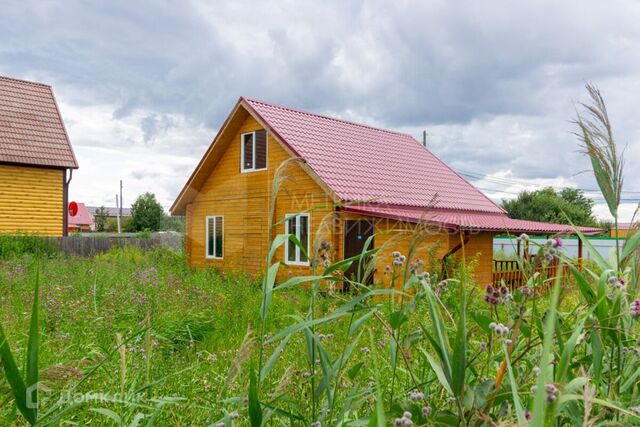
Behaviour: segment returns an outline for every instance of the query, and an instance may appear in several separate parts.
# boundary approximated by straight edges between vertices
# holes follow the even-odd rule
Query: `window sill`
[[[208,260],[222,260],[225,258],[221,257],[207,256],[205,256],[205,259]]]
[[[247,173],[260,172],[268,170],[266,169],[268,168],[263,168],[261,169],[245,169],[247,170],[242,169],[241,172],[242,173]]]
[[[311,263],[307,262],[299,262],[285,261],[285,265],[290,266],[300,266],[309,267]]]

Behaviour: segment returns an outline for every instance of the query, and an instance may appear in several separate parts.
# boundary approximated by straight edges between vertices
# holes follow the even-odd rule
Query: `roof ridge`
[[[6,76],[4,76],[0,75],[0,80],[5,80],[23,83],[29,84],[46,87],[51,88],[51,85],[49,84],[22,79]]]
[[[386,133],[410,137],[410,138],[415,139],[410,134],[369,125],[339,118],[322,114],[315,113],[295,108],[285,106],[253,98],[243,96],[242,99],[251,102],[259,103],[264,105],[306,115],[334,121],[369,129]]]

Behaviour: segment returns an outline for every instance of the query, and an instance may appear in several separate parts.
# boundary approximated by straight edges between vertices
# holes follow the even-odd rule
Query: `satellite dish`
[[[73,202],[70,202],[68,208],[68,212],[70,216],[74,217],[77,215],[78,211],[78,205],[75,201],[71,201]]]

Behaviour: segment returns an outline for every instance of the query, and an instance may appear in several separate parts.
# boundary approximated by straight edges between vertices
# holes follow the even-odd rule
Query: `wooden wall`
[[[63,234],[63,170],[53,169],[7,165],[0,165],[0,233],[25,233],[52,236],[59,236]]]
[[[197,266],[215,266],[224,270],[231,269],[254,273],[262,272],[267,251],[267,236],[272,183],[279,166],[291,157],[272,136],[268,135],[268,153],[267,170],[244,173],[240,173],[240,134],[263,128],[252,116],[248,116],[230,139],[227,147],[211,174],[194,200],[187,208],[186,219],[187,236],[186,247],[190,263]],[[310,226],[311,248],[313,248],[313,238],[318,231],[324,218],[332,212],[331,201],[322,188],[295,162],[289,161],[283,170],[284,182],[277,196],[274,220],[277,224],[273,235],[284,234],[283,218],[286,214],[301,213],[310,210]],[[207,259],[205,255],[205,217],[216,215],[224,216],[224,229],[223,260]],[[309,267],[286,266],[281,269],[281,276],[292,274],[308,274]],[[324,233],[326,239],[333,243],[335,233],[331,230]],[[277,253],[277,260],[284,260],[284,251],[282,247]]]

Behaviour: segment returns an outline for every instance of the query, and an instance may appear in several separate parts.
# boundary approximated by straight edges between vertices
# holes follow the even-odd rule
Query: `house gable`
[[[189,202],[184,209],[186,214],[187,251],[192,265],[212,265],[227,268],[242,267],[243,271],[254,272],[262,268],[267,249],[267,236],[272,196],[272,184],[279,167],[283,183],[277,195],[273,217],[276,224],[275,234],[284,234],[284,215],[310,211],[310,234],[314,235],[323,217],[333,211],[332,200],[327,194],[305,170],[303,165],[267,130],[267,166],[265,170],[246,172],[241,171],[241,135],[264,129],[262,124],[240,107],[233,118],[231,117],[208,151],[209,158],[205,158],[191,180]],[[222,216],[224,225],[224,255],[222,259],[206,258],[206,217]],[[282,248],[277,255],[279,259],[285,258]],[[196,177],[198,189],[193,185]],[[177,213],[174,205],[173,214]]]
[[[270,148],[273,142],[291,158],[297,158],[301,160],[299,167],[333,200],[338,203],[338,198],[331,190],[314,172],[292,148],[282,140],[274,129],[257,114],[244,98],[240,98],[225,121],[184,187],[169,210],[174,215],[184,215],[188,204],[193,202],[216,167],[230,144],[235,142],[239,144],[240,140],[239,134],[255,130],[266,129]],[[249,118],[254,121],[256,125],[242,127]],[[240,161],[238,157],[238,171],[240,171]]]

